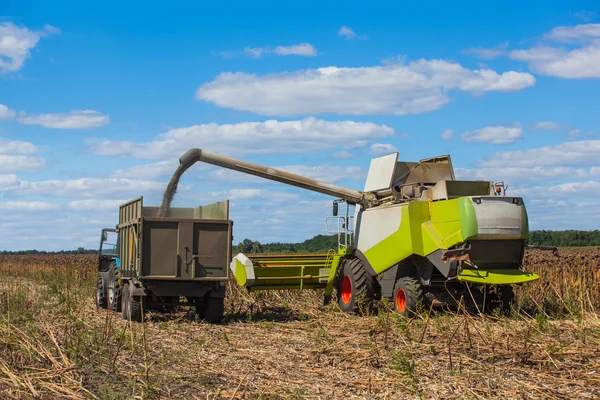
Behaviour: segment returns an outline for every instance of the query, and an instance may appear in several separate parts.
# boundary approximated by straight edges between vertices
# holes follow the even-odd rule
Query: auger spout
[[[366,207],[377,200],[375,194],[346,188],[294,174],[268,167],[205,151],[196,147],[187,151],[180,159],[180,163],[186,169],[198,161],[214,165],[271,180],[313,191],[343,199],[351,203],[360,204]]]

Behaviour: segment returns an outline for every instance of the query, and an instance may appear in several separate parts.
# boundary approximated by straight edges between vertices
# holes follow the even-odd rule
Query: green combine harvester
[[[412,162],[398,161],[398,152],[372,159],[363,191],[353,190],[274,169],[197,149],[191,149],[179,159],[185,169],[199,161],[333,196],[333,216],[326,219],[327,230],[338,235],[338,248],[325,254],[300,254],[266,255],[238,254],[232,260],[230,268],[238,284],[252,291],[291,289],[325,289],[325,303],[329,302],[335,287],[340,308],[351,314],[370,310],[375,299],[389,298],[397,312],[410,317],[416,312],[420,304],[456,307],[461,300],[481,311],[498,308],[508,310],[514,297],[512,286],[538,280],[538,275],[521,270],[528,232],[528,219],[522,197],[506,196],[506,185],[502,182],[456,180],[449,155]]]

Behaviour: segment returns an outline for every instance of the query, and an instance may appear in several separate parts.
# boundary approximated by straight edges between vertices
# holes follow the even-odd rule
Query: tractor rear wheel
[[[394,287],[393,296],[394,311],[408,318],[414,317],[422,301],[422,292],[419,283],[414,278],[408,277],[402,277],[397,280]]]
[[[120,281],[121,275],[120,271],[117,267],[114,261],[109,267],[108,275],[107,290],[107,307],[112,311],[116,312],[121,311],[122,295],[122,289]]]
[[[130,292],[129,283],[125,283],[123,287],[122,294],[122,317],[125,321],[129,319],[129,306]]]
[[[355,314],[360,313],[369,313],[372,311],[375,292],[374,281],[372,277],[368,274],[361,261],[356,257],[344,262],[338,281],[337,295],[338,297],[338,305],[342,311]]]
[[[98,308],[106,309],[108,304],[107,301],[107,272],[99,272],[98,274],[96,290],[96,304]]]

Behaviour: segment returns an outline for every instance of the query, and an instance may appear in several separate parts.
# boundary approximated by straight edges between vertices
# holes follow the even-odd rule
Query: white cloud
[[[110,210],[118,210],[119,206],[125,203],[128,200],[105,200],[87,199],[85,200],[80,200],[69,202],[67,206],[69,209],[81,211],[87,211]]]
[[[356,37],[356,33],[350,28],[346,26],[342,26],[337,32],[338,36],[341,36],[345,38],[346,39],[353,39]]]
[[[212,102],[219,106],[269,115],[291,115],[321,113],[351,114],[355,115],[386,114],[402,115],[422,113],[439,109],[449,102],[448,91],[455,90],[476,93],[491,91],[518,91],[534,85],[536,80],[531,74],[510,71],[500,74],[490,69],[470,70],[460,65],[442,60],[426,60],[422,59],[408,64],[390,64],[382,66],[354,68],[331,67],[258,76],[241,72],[220,74],[214,81],[203,84],[196,90],[196,99]]]
[[[534,197],[545,198],[549,196],[556,197],[561,197],[574,198],[578,197],[583,198],[592,198],[597,199],[600,195],[600,182],[596,181],[589,181],[585,182],[573,182],[565,183],[549,186],[534,186],[520,189],[516,189],[513,191],[515,195],[525,196],[525,195]]]
[[[488,126],[480,129],[468,132],[463,132],[461,135],[461,139],[468,142],[483,142],[491,144],[506,144],[513,143],[523,138],[523,131],[521,127]]]
[[[550,32],[544,34],[544,39],[562,42],[572,42],[595,38],[600,38],[600,24],[580,24],[582,25],[570,26],[562,26],[553,28]]]
[[[508,52],[507,47],[508,49],[508,42],[499,45],[495,47],[489,48],[477,47],[479,48],[470,48],[462,51],[464,54],[468,54],[473,55],[479,58],[487,60],[491,60],[500,56],[506,55]]]
[[[30,202],[22,201],[11,201],[7,202],[0,202],[0,210],[5,211],[26,211],[30,212],[55,210],[60,208],[59,204],[54,204],[45,202],[35,201]]]
[[[559,123],[551,121],[540,121],[531,126],[532,131],[533,130],[540,131],[561,131],[565,129],[565,126]]]
[[[163,177],[170,177],[173,173],[179,164],[177,160],[173,158],[173,160],[164,161],[152,164],[138,165],[123,169],[120,169],[107,174],[111,177],[119,178],[121,177],[139,179],[155,179]]]
[[[593,176],[600,176],[600,167],[592,167],[590,170],[590,175]]]
[[[453,130],[449,129],[447,129],[443,131],[441,135],[440,135],[442,139],[447,140],[451,140],[453,137]]]
[[[0,191],[12,190],[18,188],[20,184],[20,182],[17,176],[13,174],[0,174]]]
[[[259,47],[255,48],[251,47],[245,47],[243,53],[247,56],[254,58],[259,58],[266,54],[273,54],[281,56],[295,55],[300,56],[316,56],[317,52],[316,48],[312,45],[308,43],[302,43],[298,44],[284,46],[276,46],[275,48],[267,47]],[[228,55],[231,53],[224,53]]]
[[[76,110],[68,113],[64,113],[31,115],[23,114],[18,117],[18,122],[25,124],[31,124],[40,125],[45,128],[62,129],[88,129],[101,127],[109,123],[109,117],[99,112],[92,110]]]
[[[286,46],[277,46],[274,51],[275,54],[284,56],[288,55],[311,56],[315,56],[317,53],[316,49],[309,43],[301,43],[301,44]]]
[[[398,150],[394,145],[390,144],[375,143],[370,146],[370,153],[373,155],[380,155],[387,154],[395,152],[399,151]]]
[[[6,105],[0,104],[0,120],[12,120],[16,116],[16,112],[13,110],[7,107]]]
[[[20,181],[18,187],[14,187],[1,190],[13,196],[45,196],[61,198],[92,198],[96,199],[117,196],[129,197],[133,198],[142,195],[163,193],[167,183],[154,181],[118,178],[79,178],[81,179],[63,180],[50,180],[34,182]],[[187,186],[180,186],[179,190],[186,190]]]
[[[345,150],[338,152],[332,154],[332,157],[340,159],[345,159],[352,158],[353,156],[351,153]]]
[[[160,135],[153,141],[143,143],[104,140],[98,144],[92,145],[90,150],[95,154],[109,156],[129,156],[148,159],[179,157],[190,148],[201,147],[206,150],[230,155],[309,152],[335,148],[342,142],[348,142],[394,136],[394,131],[390,127],[367,122],[339,121],[326,121],[313,118],[307,118],[302,120],[292,121],[282,121],[270,120],[263,122],[245,122],[234,124],[219,125],[214,123],[174,129]]]
[[[30,30],[25,27],[20,27],[10,22],[0,22],[0,73],[13,72],[20,70],[23,66],[26,59],[30,57],[31,50],[36,47],[41,37],[58,33],[58,29],[47,24],[43,31],[34,31]]]
[[[532,70],[542,74],[570,79],[593,78],[600,78],[600,24],[584,24],[575,26],[564,26],[556,27],[543,36],[544,40],[565,44],[559,47],[544,44],[525,49],[512,51],[509,56],[514,59],[527,62]]]
[[[17,141],[0,138],[0,154],[20,154],[27,155],[34,154],[38,152],[38,148],[33,144],[29,142],[21,141]]]
[[[38,171],[44,168],[46,164],[44,159],[41,157],[22,155],[6,155],[0,154],[0,169],[3,173],[16,172],[25,172]]]
[[[577,179],[583,179],[587,177],[586,171],[582,169],[577,169],[566,167],[554,167],[550,168],[544,167],[519,167],[505,166],[503,167],[470,169],[460,168],[455,168],[456,179],[473,180],[500,181],[508,181],[509,185],[518,184],[526,184]]]
[[[260,58],[262,55],[264,51],[264,48],[259,48],[245,47],[244,50],[244,54],[245,54],[250,57],[255,58]]]
[[[508,165],[515,167],[567,166],[597,166],[600,162],[600,140],[590,140],[588,141],[567,142],[557,145],[525,150],[502,152],[496,152],[486,159],[478,161],[476,165],[484,167],[504,167]]]

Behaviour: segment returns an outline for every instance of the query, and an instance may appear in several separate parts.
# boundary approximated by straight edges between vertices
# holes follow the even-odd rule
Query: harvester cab
[[[370,308],[374,299],[384,297],[390,299],[396,311],[407,316],[413,315],[419,304],[427,303],[456,306],[461,298],[470,298],[479,309],[498,306],[508,309],[513,298],[512,285],[535,281],[539,276],[521,270],[528,230],[527,214],[522,197],[507,196],[505,182],[456,180],[449,154],[417,161],[398,161],[398,152],[372,159],[363,191],[349,189],[267,167],[192,148],[179,160],[186,168],[200,161],[333,196],[333,216],[326,219],[326,229],[338,235],[338,249],[325,254],[273,255],[238,254],[231,263],[231,269],[238,283],[252,290],[325,288],[325,302],[329,301],[335,287],[340,308],[348,313]],[[343,203],[347,206],[340,216],[339,206]]]

